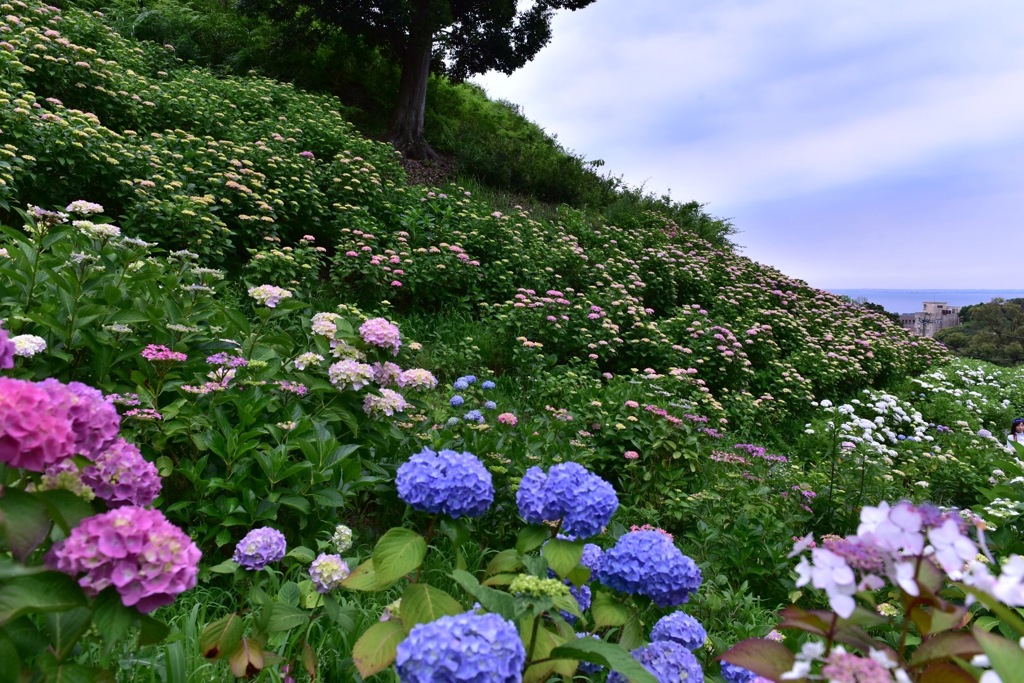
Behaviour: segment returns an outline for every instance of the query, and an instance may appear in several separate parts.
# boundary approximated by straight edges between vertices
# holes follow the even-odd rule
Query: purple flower
[[[661,618],[655,625],[650,634],[651,641],[672,641],[680,644],[690,650],[694,650],[702,646],[707,638],[706,631],[699,621],[682,611],[676,611]]]
[[[393,355],[397,355],[401,344],[399,328],[383,318],[374,318],[366,321],[360,326],[359,331],[361,338],[367,343],[378,347],[391,349]]]
[[[458,395],[453,395],[449,400],[450,405],[453,407],[458,407],[464,404],[464,400],[462,396]]]
[[[0,369],[8,369],[13,367],[15,351],[15,345],[9,341],[9,337],[8,333],[3,327],[0,321]]]
[[[581,561],[581,564],[591,570],[593,577],[599,570],[603,560],[604,552],[597,544],[588,543],[584,545]]]
[[[75,437],[75,452],[90,459],[114,442],[120,430],[120,418],[115,407],[99,390],[78,382],[71,382],[66,385],[53,378],[49,378],[37,383],[40,387],[50,392],[56,401],[69,401],[68,414]]]
[[[732,664],[723,660],[721,663],[721,674],[726,683],[753,683],[759,677],[756,673],[740,666]]]
[[[611,485],[579,464],[570,462],[552,466],[546,475],[539,467],[529,468],[522,479],[516,496],[521,516],[530,524],[540,524],[547,520],[562,520],[561,531],[568,537],[575,539],[590,537],[600,533],[618,507],[618,499]]]
[[[661,683],[667,683],[681,681],[688,683],[703,683],[703,672],[698,661],[690,651],[678,643],[671,641],[657,641],[631,651],[632,656],[644,666]],[[612,672],[607,679],[609,683],[626,683],[628,679],[617,672]]]
[[[56,395],[42,387],[29,381],[0,377],[0,461],[13,467],[42,472],[47,466],[74,454],[76,438],[69,415],[70,399],[64,392]]]
[[[187,360],[187,354],[173,351],[167,347],[162,345],[148,344],[140,354],[147,360],[154,362],[183,362]]]
[[[312,563],[309,570],[311,580],[319,593],[324,594],[328,593],[341,585],[342,581],[350,575],[349,565],[336,554],[321,554]]]
[[[117,438],[114,442],[95,456],[92,463],[85,467],[82,472],[82,482],[92,488],[97,497],[105,501],[113,508],[123,505],[150,506],[160,493],[161,487],[161,479],[155,465],[144,459],[137,447],[121,438]]]
[[[450,683],[521,683],[526,654],[515,625],[495,613],[477,614],[469,612],[453,616],[443,616],[435,621],[414,626],[407,637],[397,646],[396,670],[402,683],[434,683],[441,680]]]
[[[232,559],[241,566],[251,571],[259,571],[271,563],[280,561],[286,553],[286,540],[283,534],[279,531],[270,527],[263,527],[252,530],[236,545]]]
[[[436,452],[428,448],[424,448],[399,467],[396,478],[396,486],[401,499],[418,510],[434,514],[441,513],[454,518],[462,516],[480,517],[490,506],[494,497],[494,491],[491,474],[472,453],[447,450]]]
[[[183,531],[169,522],[160,511],[128,506],[84,519],[65,540],[55,545],[48,560],[54,568],[72,576],[80,575],[77,582],[91,596],[113,585],[124,604],[145,613],[172,602],[176,595],[195,586],[200,551]]]
[[[597,579],[605,585],[625,593],[645,596],[661,607],[675,606],[687,602],[690,594],[698,589],[702,581],[701,571],[690,558],[682,554],[669,537],[656,531],[641,530],[624,534],[612,548],[606,551]]]

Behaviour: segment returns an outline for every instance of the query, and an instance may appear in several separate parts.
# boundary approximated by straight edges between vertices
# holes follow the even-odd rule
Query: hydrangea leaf
[[[491,576],[484,581],[482,585],[489,586],[507,586],[520,575],[517,573],[504,573],[502,574],[498,574]]]
[[[353,648],[353,661],[362,678],[367,678],[385,669],[394,662],[397,652],[397,646],[406,636],[406,632],[401,623],[394,621],[387,621],[374,624],[358,639]]]
[[[124,638],[139,616],[138,611],[123,604],[119,595],[114,587],[109,587],[101,592],[96,598],[93,615],[93,623],[105,642],[104,650],[109,651],[112,646]]]
[[[257,675],[264,667],[264,655],[261,645],[252,639],[242,638],[240,645],[230,658],[229,665],[232,672],[236,677],[249,679]]]
[[[550,567],[558,574],[559,578],[564,578],[579,565],[583,551],[583,543],[578,541],[569,541],[555,538],[549,541],[542,547],[542,554],[548,562]]]
[[[968,633],[958,632],[945,632],[927,639],[918,647],[909,661],[909,665],[913,667],[921,666],[935,660],[945,660],[955,656],[969,659],[975,655],[982,653],[982,649],[975,637]]]
[[[539,547],[550,538],[551,534],[550,530],[541,526],[527,526],[519,533],[516,544],[516,550],[521,554],[525,554]]]
[[[424,583],[416,583],[410,585],[403,594],[401,600],[401,619],[403,624],[410,629],[416,624],[434,621],[442,616],[459,614],[465,611],[462,605],[454,598],[444,591]]]
[[[952,662],[947,661],[933,662],[923,671],[919,680],[922,683],[976,683],[976,679],[974,675]]]
[[[522,562],[518,552],[514,549],[506,549],[496,554],[488,564],[486,572],[487,576],[493,576],[498,574],[517,573],[522,566]]]
[[[245,626],[239,614],[232,613],[207,625],[199,639],[199,648],[205,658],[214,659],[232,655],[240,645]]]
[[[591,611],[597,628],[614,627],[623,626],[629,618],[631,610],[606,591],[595,591],[592,598]]]
[[[378,585],[373,558],[369,558],[363,563],[355,568],[346,579],[342,581],[342,586],[351,590],[372,592],[378,590]]]
[[[993,668],[1003,681],[1019,680],[1015,677],[1024,669],[1024,652],[1017,642],[1008,640],[999,635],[987,632],[979,628],[975,627],[972,632],[987,656]]]
[[[451,575],[460,585],[488,611],[493,612],[513,621],[517,621],[522,611],[521,605],[508,593],[481,585],[473,575],[463,570],[454,570]]]
[[[23,562],[47,536],[52,524],[47,506],[40,497],[15,489],[9,488],[0,499],[0,533],[16,559]]]
[[[50,635],[50,643],[58,660],[62,660],[66,658],[80,638],[88,629],[91,624],[92,611],[84,606],[61,612],[46,614],[46,625]]]
[[[267,624],[266,630],[270,633],[288,631],[294,628],[308,623],[310,617],[309,612],[298,607],[289,605],[282,602],[275,602],[264,608],[270,611],[270,615]]]
[[[768,679],[777,681],[781,680],[781,676],[792,669],[795,659],[794,654],[785,646],[780,643],[760,638],[753,638],[739,642],[722,655],[720,659],[735,665],[740,666]]]
[[[550,658],[550,652],[566,642],[565,638],[543,627],[536,630],[536,642],[532,646],[525,644],[533,654],[533,660],[548,660],[527,667],[523,677],[523,683],[542,683],[548,680],[552,674],[558,674],[568,681],[578,668],[577,661],[571,658]],[[571,638],[575,640],[574,633]]]
[[[96,514],[96,510],[85,500],[70,491],[58,490],[43,491],[38,494],[42,500],[48,507],[55,523],[67,533],[79,524],[81,520]]]
[[[87,604],[81,589],[71,577],[57,572],[47,572],[39,574],[16,577],[6,580],[0,584],[0,627],[27,612],[47,612],[62,611]]]
[[[373,557],[377,588],[383,589],[415,570],[420,566],[426,554],[427,546],[425,539],[413,531],[402,528],[392,528],[379,540],[374,550]]]
[[[601,640],[588,638],[583,638],[561,645],[553,649],[548,655],[553,658],[579,660],[590,662],[618,672],[629,678],[635,683],[658,683],[657,679],[642,665],[634,659],[630,653],[618,645]]]

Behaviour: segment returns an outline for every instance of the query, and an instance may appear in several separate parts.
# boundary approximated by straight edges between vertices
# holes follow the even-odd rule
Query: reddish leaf
[[[975,678],[969,673],[952,662],[945,661],[934,663],[928,666],[922,674],[919,683],[976,683]]]
[[[782,681],[781,676],[792,669],[795,659],[793,653],[781,643],[763,639],[757,638],[742,641],[731,648],[718,658],[730,663],[747,669],[761,676],[774,681]],[[788,679],[796,681],[802,681],[805,679]]]

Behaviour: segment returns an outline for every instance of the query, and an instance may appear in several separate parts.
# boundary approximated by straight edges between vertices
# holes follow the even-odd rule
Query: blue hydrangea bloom
[[[483,423],[486,421],[482,414],[479,410],[471,410],[466,413],[463,419],[468,422]]]
[[[512,623],[493,613],[477,614],[468,612],[458,615],[441,617],[435,621],[414,626],[407,637],[398,645],[395,663],[397,673],[402,683],[521,683],[526,654],[516,628]]]
[[[477,381],[477,377],[472,375],[467,375],[459,378],[455,381],[461,381],[467,383],[467,385],[475,383]]]
[[[691,652],[681,645],[672,641],[657,641],[631,651],[632,656],[644,666],[661,683],[675,683],[681,681],[688,683],[703,683],[703,672],[699,663]],[[607,679],[608,683],[628,683],[628,679],[617,672],[612,672]]]
[[[690,558],[682,554],[669,537],[657,531],[633,531],[622,536],[613,547],[605,552],[597,579],[605,585],[625,593],[645,596],[661,607],[675,606],[687,602],[690,594],[698,589],[702,581],[701,571]]]
[[[460,391],[465,390],[469,388],[469,383],[461,379],[458,379],[453,384],[453,388]]]
[[[460,420],[456,417],[451,417],[446,420],[446,425],[450,427],[454,426],[459,424]]]
[[[495,382],[489,380],[485,380],[481,385],[482,389],[489,390],[495,388]]]
[[[757,674],[743,667],[738,666],[722,660],[721,665],[721,674],[726,683],[750,683],[758,678]]]
[[[460,406],[464,404],[464,398],[460,395],[455,395],[451,397],[449,402],[451,406],[456,407]]]
[[[605,668],[601,665],[589,662],[581,661],[580,660],[578,669],[579,673],[589,676],[591,676],[598,673]],[[577,632],[576,635],[577,639],[581,639],[590,637],[598,640],[602,639],[596,634],[589,634],[581,632]]]
[[[665,640],[677,642],[692,651],[702,646],[706,640],[707,636],[706,631],[699,621],[682,611],[676,611],[661,618],[652,629],[650,636],[650,641],[660,641]]]
[[[497,408],[497,404],[493,401],[486,401],[484,404],[484,409],[487,410],[493,410]]]
[[[581,564],[591,570],[593,576],[595,576],[599,570],[604,556],[604,550],[595,544],[588,543],[584,545],[581,561]]]
[[[396,478],[396,486],[401,499],[418,510],[434,514],[442,513],[454,518],[465,516],[475,517],[484,514],[493,501],[494,491],[491,474],[474,454],[445,450],[437,452],[425,447],[399,467]]]
[[[570,462],[552,466],[546,475],[538,466],[528,469],[521,481],[517,496],[517,502],[521,516],[530,524],[540,524],[547,520],[562,520],[561,531],[570,539],[586,538],[598,534],[607,523],[618,507],[618,500],[613,487],[608,483],[579,464]]]

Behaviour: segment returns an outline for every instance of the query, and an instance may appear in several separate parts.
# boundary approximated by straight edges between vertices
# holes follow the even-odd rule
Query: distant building
[[[945,328],[954,326],[959,324],[959,307],[949,305],[945,302],[923,302],[923,309],[917,312],[900,314],[900,323],[903,328],[919,336],[934,337],[937,331]]]

